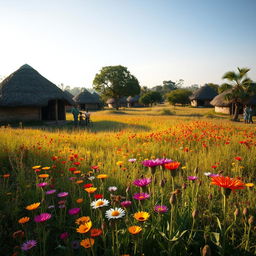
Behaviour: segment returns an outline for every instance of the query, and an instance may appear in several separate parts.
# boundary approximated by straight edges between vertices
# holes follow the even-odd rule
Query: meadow
[[[93,126],[89,129],[74,129],[71,123],[64,127],[32,127],[23,129],[7,127],[0,127],[0,241],[1,255],[120,255],[256,255],[255,197],[256,137],[256,126],[230,121],[228,116],[214,114],[213,109],[202,109],[159,106],[151,109],[126,109],[101,111],[92,114]],[[70,114],[67,119],[72,119]]]

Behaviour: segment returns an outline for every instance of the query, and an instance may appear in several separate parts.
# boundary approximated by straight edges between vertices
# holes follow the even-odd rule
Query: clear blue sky
[[[226,71],[234,70],[238,67],[250,67],[249,77],[256,81],[256,0],[21,0],[0,0],[0,76],[8,75],[26,63],[38,70],[44,76],[56,84],[64,83],[65,85],[91,87],[94,76],[103,66],[112,65],[125,65],[139,80],[141,85],[152,86],[161,84],[163,80],[172,80],[185,79],[185,85],[198,84],[202,85],[207,82],[222,83],[221,77]]]

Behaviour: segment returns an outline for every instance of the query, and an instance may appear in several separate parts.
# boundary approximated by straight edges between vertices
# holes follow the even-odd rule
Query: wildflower
[[[103,197],[103,195],[101,194],[94,194],[94,198],[97,199],[102,199]]]
[[[31,249],[36,246],[37,242],[34,240],[29,240],[25,242],[24,242],[21,247],[22,252],[23,251],[27,251]]]
[[[104,174],[100,174],[96,176],[98,177],[97,178],[102,180],[108,178],[108,175]]]
[[[139,187],[143,187],[146,186],[152,182],[153,181],[149,178],[141,178],[143,179],[138,179],[133,182],[134,185]]]
[[[108,189],[109,192],[115,192],[117,189],[117,187],[115,186],[110,186]]]
[[[164,164],[164,167],[169,170],[174,170],[178,169],[181,163],[179,162],[169,162],[171,163]]]
[[[39,165],[35,166],[32,167],[33,170],[41,168],[41,166]]]
[[[37,209],[40,205],[40,202],[36,203],[35,203],[27,206],[26,209],[30,211],[33,210]]]
[[[92,238],[88,238],[83,240],[80,242],[80,245],[84,247],[85,248],[89,248],[93,246],[94,244],[94,239]]]
[[[77,168],[75,167],[70,167],[69,170],[71,172],[73,172],[77,170]]]
[[[49,174],[41,174],[37,176],[40,178],[48,178],[49,176]]]
[[[220,187],[221,187],[232,190],[237,189],[243,189],[245,185],[241,180],[234,178],[220,176],[218,177],[213,177],[211,178],[212,182],[211,184],[216,185]]]
[[[77,221],[75,222],[77,225],[81,225],[91,221],[90,217],[88,216],[83,216],[81,217],[75,220]]]
[[[13,239],[19,238],[23,238],[25,234],[24,231],[20,230],[16,231],[12,234]]]
[[[106,218],[110,219],[108,220],[113,219],[117,219],[121,218],[125,216],[125,211],[121,208],[112,208],[108,210],[107,210],[105,214]]]
[[[48,220],[52,217],[52,215],[48,213],[41,213],[41,214],[34,217],[34,221],[38,223],[47,221]]]
[[[101,235],[102,234],[102,230],[101,229],[93,228],[92,230],[91,228],[90,234],[91,232],[91,237],[96,237]]]
[[[43,167],[42,170],[49,170],[51,168],[49,167]]]
[[[141,232],[142,230],[143,229],[139,226],[135,226],[137,225],[133,226],[130,226],[128,229],[129,233],[135,235]]]
[[[158,213],[166,213],[168,210],[167,206],[163,205],[157,205],[154,207],[154,211]]]
[[[211,175],[211,172],[204,172],[204,175],[208,177]]]
[[[118,161],[117,160],[116,165],[121,166],[123,165],[123,161]]]
[[[71,208],[73,209],[69,209],[68,214],[71,215],[75,215],[79,213],[81,209],[79,208]]]
[[[95,177],[93,176],[91,176],[87,178],[91,181],[95,179]]]
[[[154,159],[150,160],[145,160],[142,162],[142,166],[143,165],[146,167],[155,167],[163,164],[165,162],[160,160],[160,159]]]
[[[92,226],[92,222],[90,221],[88,222],[86,222],[80,225],[76,230],[77,232],[82,234],[86,233],[90,230]]]
[[[43,182],[36,185],[39,187],[44,187],[48,185],[48,183],[47,182]]]
[[[246,183],[245,186],[250,188],[254,187],[254,184],[252,183]]]
[[[121,204],[121,206],[126,208],[130,206],[132,203],[131,201],[127,200],[125,201],[123,201],[119,204]]]
[[[197,180],[199,178],[196,176],[188,176],[188,178],[187,176],[188,180],[193,181]]]
[[[23,224],[27,223],[30,219],[29,217],[23,217],[19,219],[18,222],[18,223]]]
[[[68,232],[63,232],[65,233],[61,233],[59,237],[60,237],[61,240],[66,240],[69,236]]]
[[[79,162],[74,162],[73,165],[78,166],[82,163]]]
[[[69,193],[67,192],[61,192],[57,194],[57,197],[61,198],[64,197],[68,196]]]
[[[95,209],[106,206],[108,206],[109,202],[108,200],[104,199],[100,199],[93,201],[91,204],[92,208]]]
[[[84,199],[82,198],[78,198],[76,201],[78,204],[83,203]]]
[[[137,211],[134,215],[134,218],[138,221],[143,222],[147,220],[148,220],[148,219],[150,216],[150,214],[146,212],[142,211],[138,212]]]
[[[50,209],[54,209],[56,207],[54,205],[50,205],[46,208]]]
[[[5,174],[4,173],[3,178],[5,178],[5,179],[10,177],[10,174]]]
[[[138,193],[134,194],[133,198],[137,200],[144,200],[149,198],[151,196],[147,193]]]
[[[93,187],[93,184],[89,183],[88,184],[84,184],[83,186],[84,188],[88,188]]]
[[[242,160],[242,158],[238,156],[234,158],[235,160],[240,161]]]
[[[76,184],[80,184],[84,182],[83,180],[78,180],[77,179]]]
[[[136,158],[131,158],[133,159],[128,159],[128,161],[132,163],[136,162]]]
[[[89,194],[93,193],[98,189],[94,187],[89,187],[91,188],[85,188],[85,191],[89,193]]]
[[[54,189],[50,190],[49,190],[45,192],[47,194],[45,195],[50,195],[55,193],[57,191]]]

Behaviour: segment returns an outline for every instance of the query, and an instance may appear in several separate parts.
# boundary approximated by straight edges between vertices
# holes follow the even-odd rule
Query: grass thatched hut
[[[121,99],[120,97],[118,104],[114,98],[110,98],[106,101],[106,105],[107,104],[109,108],[125,107],[127,107],[127,101],[126,97],[122,97]]]
[[[85,109],[92,110],[97,110],[101,109],[102,104],[101,103],[99,98],[95,95],[90,93],[88,90],[84,89],[83,91],[74,97],[73,98],[73,99],[78,106],[79,104],[79,108],[82,110],[87,110]]]
[[[210,103],[211,105],[215,107],[215,112],[218,113],[228,114],[232,114],[232,105],[231,101],[226,99],[226,95],[230,93],[231,91],[230,89],[223,92],[215,97],[214,98]]]
[[[131,97],[133,96],[129,96],[127,99],[128,107],[137,107],[142,106],[139,102],[139,100],[140,96],[138,95],[134,95],[136,96]]]
[[[25,64],[1,82],[0,87],[0,121],[6,121],[17,120],[21,121],[30,120],[66,120],[65,109],[65,105],[73,104],[63,91],[54,84],[45,78],[29,65]]]
[[[200,107],[198,106],[207,107],[211,107],[210,101],[215,97],[218,95],[216,91],[213,88],[206,84],[194,92],[189,98],[191,102],[191,105],[195,107]]]

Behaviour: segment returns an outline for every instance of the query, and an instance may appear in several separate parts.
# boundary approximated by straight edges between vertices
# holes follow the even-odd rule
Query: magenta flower
[[[134,194],[133,198],[137,200],[144,200],[149,198],[151,196],[147,193],[138,193]]]
[[[63,232],[65,233],[61,233],[59,237],[60,237],[61,240],[66,240],[69,236],[68,232]]]
[[[161,159],[145,160],[141,163],[146,167],[154,167],[166,164],[167,163],[173,162],[172,161],[171,159],[167,159],[163,158]]]
[[[167,206],[163,205],[157,205],[154,207],[154,211],[158,213],[166,213],[168,210]]]
[[[75,215],[79,213],[81,209],[79,208],[71,208],[73,209],[69,209],[68,214],[71,215]]]
[[[146,186],[151,183],[152,180],[149,178],[141,178],[143,179],[138,179],[133,182],[134,185],[139,187],[143,187]]]
[[[21,247],[22,252],[23,251],[27,251],[31,249],[37,245],[37,244],[36,240],[29,240],[25,242],[24,242]]]
[[[187,176],[188,180],[193,181],[197,180],[199,178],[196,176],[188,176],[188,178]]]
[[[127,200],[125,201],[123,201],[120,203],[122,207],[128,208],[132,203],[131,201]]]
[[[55,193],[57,191],[54,189],[50,190],[49,190],[45,192],[47,194],[45,195],[50,195]]]
[[[43,182],[36,185],[39,187],[44,187],[48,185],[48,183],[47,182]]]
[[[68,192],[61,192],[56,195],[59,197],[64,197],[68,196]]]
[[[127,160],[132,163],[136,162],[136,159],[134,158]]]
[[[48,220],[52,217],[52,215],[48,213],[41,213],[41,214],[34,217],[34,221],[38,223],[47,221]]]

